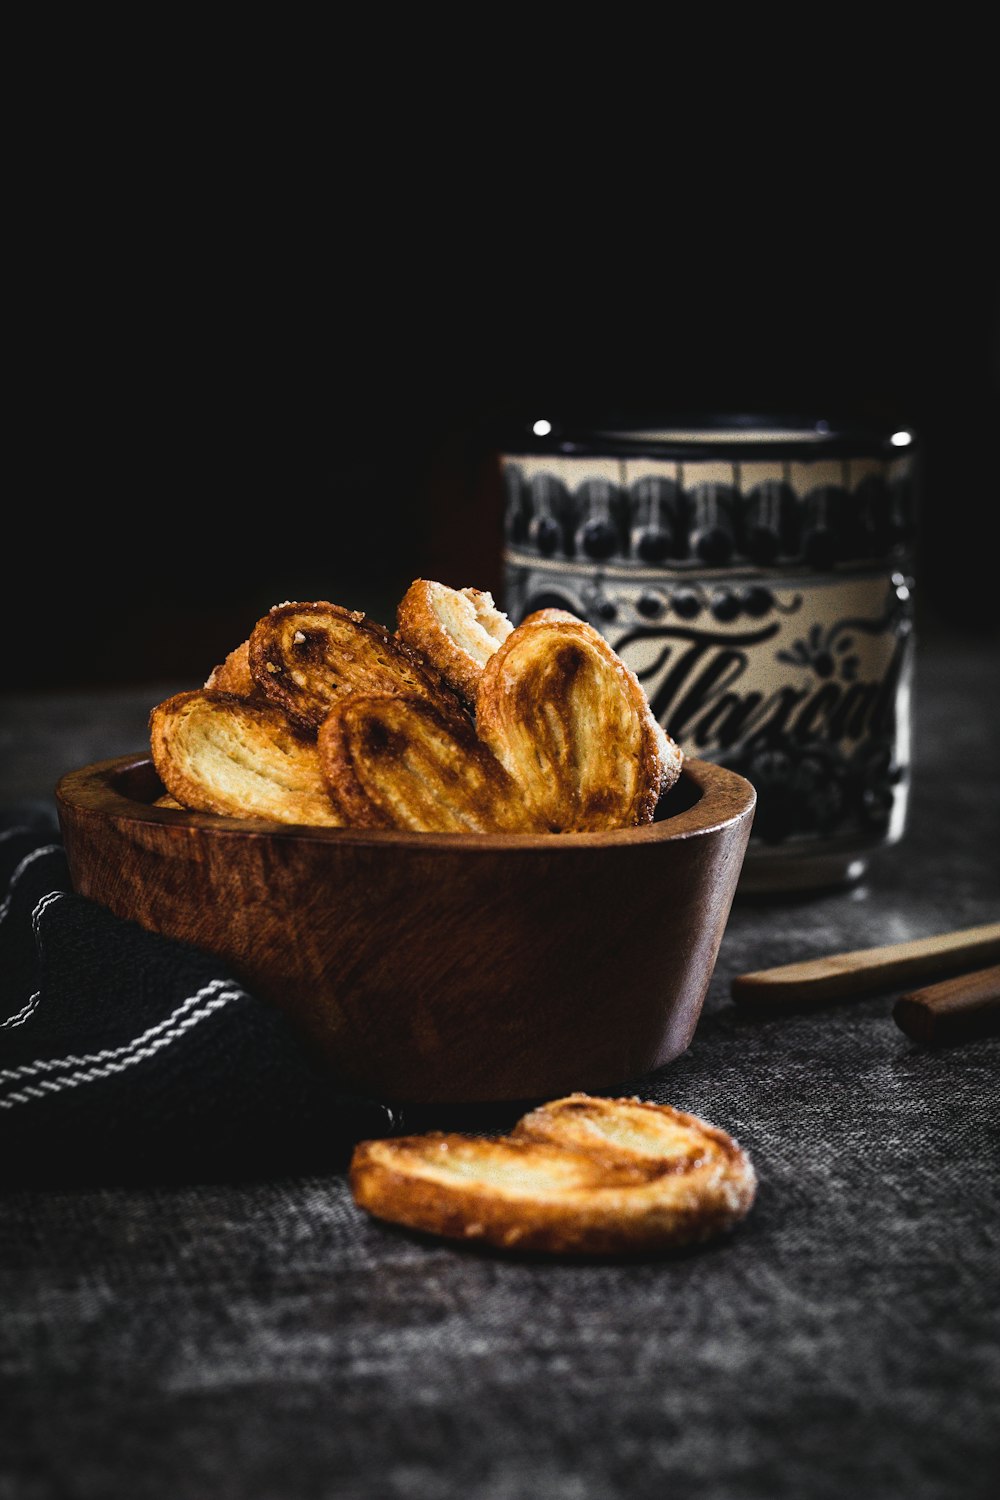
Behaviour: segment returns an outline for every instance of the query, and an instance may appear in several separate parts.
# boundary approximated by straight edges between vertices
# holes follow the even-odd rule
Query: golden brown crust
[[[663,769],[661,777],[659,796],[664,795],[677,782],[683,763],[683,752],[655,717],[650,707],[649,716],[652,724]],[[567,611],[551,607],[530,613],[521,623],[522,627],[534,624],[571,623],[578,622],[578,617]],[[636,678],[635,683],[645,698],[644,691]],[[625,671],[634,676],[626,666]]]
[[[737,1161],[743,1154],[735,1141],[724,1132],[695,1116],[664,1105],[633,1098],[608,1098],[575,1093],[541,1105],[521,1118],[513,1131],[515,1138],[531,1139],[600,1155],[610,1152],[620,1159],[641,1162],[655,1159],[673,1171],[688,1171],[712,1157]]]
[[[433,666],[447,685],[468,703],[474,703],[478,681],[485,663],[513,629],[512,622],[496,606],[490,593],[470,587],[455,589],[434,580],[416,579],[399,604],[397,615],[399,636]]]
[[[181,804],[173,797],[168,794],[164,795],[154,800],[152,805],[156,807],[166,808],[172,810],[184,810]]]
[[[351,694],[334,706],[320,728],[318,739],[319,760],[333,801],[350,826],[399,828],[422,832],[468,832],[527,831],[533,826],[515,784],[491,752],[478,741],[470,722],[440,708],[429,699],[387,695]]]
[[[180,791],[173,801],[200,810],[302,822],[307,806],[320,823],[433,831],[553,833],[618,829],[650,821],[660,795],[679,775],[682,754],[656,722],[639,683],[596,630],[567,611],[547,608],[531,615],[515,630],[487,592],[417,578],[400,603],[398,637],[360,613],[323,601],[277,604],[210,675],[202,698],[169,726],[179,747],[169,773]],[[279,711],[240,722],[221,710],[219,695]],[[300,741],[315,738],[326,720],[322,759],[311,765]],[[387,696],[433,705],[432,713],[386,707]],[[167,717],[158,711],[159,753],[167,758]],[[281,788],[293,759],[300,768],[282,807]],[[324,798],[316,797],[315,767],[326,777]],[[339,711],[355,699],[366,700],[347,714]],[[251,764],[254,743],[263,761]],[[197,740],[197,757],[184,759]]]
[[[295,732],[279,709],[261,700],[247,700],[215,690],[202,689],[176,695],[155,707],[150,717],[151,750],[157,773],[170,795],[186,808],[233,817],[261,818],[284,823],[343,826],[326,790],[315,745]]]
[[[521,626],[543,623],[581,623],[580,618],[568,611],[553,607],[549,607],[529,613],[520,623]]]
[[[350,693],[401,694],[424,697],[435,702],[445,711],[462,712],[457,700],[425,662],[381,625],[367,619],[361,611],[349,611],[326,601],[277,605],[257,623],[249,641],[249,664],[253,681],[266,698],[304,731],[314,733],[337,702]]]
[[[680,774],[682,754],[657,723],[639,682],[596,629],[565,612],[546,610],[528,618],[511,633],[483,669],[476,697],[477,732],[519,784],[529,809],[552,831],[601,831],[651,822],[659,799]]]
[[[512,1249],[565,1254],[615,1254],[659,1251],[705,1240],[734,1226],[751,1209],[757,1181],[750,1161],[731,1138],[690,1116],[682,1116],[702,1133],[704,1148],[696,1158],[678,1163],[677,1155],[604,1147],[594,1150],[519,1133],[495,1140],[441,1133],[362,1143],[354,1152],[349,1178],[355,1201],[372,1215],[430,1233]],[[633,1109],[635,1101],[599,1101],[607,1115],[624,1106]]]
[[[255,686],[250,672],[249,657],[249,641],[245,641],[227,655],[223,662],[213,669],[205,683],[207,689],[229,692],[239,697],[248,698],[255,694]]]

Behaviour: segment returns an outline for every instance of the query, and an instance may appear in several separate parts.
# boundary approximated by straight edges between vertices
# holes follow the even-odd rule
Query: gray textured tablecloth
[[[759,1199],[747,1222],[726,1242],[668,1259],[570,1264],[499,1256],[412,1235],[368,1220],[353,1207],[342,1174],[243,1183],[78,1192],[21,1191],[0,1202],[0,1262],[3,1272],[0,1497],[256,1500],[735,1500],[967,1500],[993,1493],[998,1461],[1000,1205],[997,1038],[937,1052],[916,1047],[891,1022],[892,994],[779,1019],[750,1019],[729,1002],[733,975],[797,957],[973,925],[1000,916],[1000,810],[995,783],[1000,727],[992,646],[948,641],[924,649],[918,669],[915,799],[906,844],[877,858],[863,885],[841,892],[764,902],[737,898],[696,1040],[683,1058],[636,1086],[644,1095],[701,1113],[738,1136],[759,1168]],[[28,699],[12,708],[44,739]],[[22,765],[18,796],[33,792]],[[125,699],[120,732],[132,732]]]

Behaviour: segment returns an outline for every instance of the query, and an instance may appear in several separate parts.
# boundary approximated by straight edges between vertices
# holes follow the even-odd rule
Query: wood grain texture
[[[950,979],[900,996],[893,1009],[893,1018],[902,1031],[914,1039],[929,1045],[947,1044],[1000,1033],[1000,964]]]
[[[153,807],[163,790],[148,758],[126,757],[73,772],[58,783],[57,802],[74,888],[125,918],[213,953],[252,990],[282,1008],[351,1084],[391,1099],[453,1103],[538,1099],[572,1091],[614,1088],[679,1055],[692,1038],[726,925],[751,828],[756,795],[747,781],[724,769],[693,759],[663,805],[673,815],[635,830],[573,835],[446,835],[293,827]]]
[[[859,997],[942,974],[976,967],[1000,957],[1000,922],[978,926],[895,944],[850,951],[737,976],[731,983],[732,999],[742,1005],[779,1006],[786,1003],[798,1004]]]

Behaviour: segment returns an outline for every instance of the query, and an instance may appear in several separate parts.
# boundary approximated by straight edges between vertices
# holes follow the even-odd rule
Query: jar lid
[[[515,421],[501,439],[500,448],[507,454],[552,454],[619,457],[642,456],[681,460],[696,458],[766,458],[873,457],[885,459],[915,444],[915,435],[909,427],[878,427],[851,419],[783,414],[711,413],[645,414],[609,413],[600,419],[538,415]]]

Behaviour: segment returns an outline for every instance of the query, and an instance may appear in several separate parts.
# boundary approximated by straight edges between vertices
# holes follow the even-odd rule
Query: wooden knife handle
[[[977,968],[1000,958],[1000,922],[891,945],[852,951],[738,976],[731,983],[732,1000],[743,1005],[773,1006],[785,1003],[821,1002],[863,995],[921,981],[938,975]]]
[[[1000,1032],[1000,964],[992,967],[953,978],[901,996],[893,1007],[893,1018],[902,1031],[915,1040],[932,1045],[971,1039]]]

